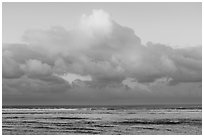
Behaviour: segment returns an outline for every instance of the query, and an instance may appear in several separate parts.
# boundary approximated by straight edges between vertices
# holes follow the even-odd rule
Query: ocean
[[[2,106],[2,135],[49,135],[88,135],[96,134],[103,135],[136,135],[140,134],[145,135],[151,135],[155,134],[164,135],[170,134],[175,135],[202,135],[202,105],[139,105],[135,106]]]

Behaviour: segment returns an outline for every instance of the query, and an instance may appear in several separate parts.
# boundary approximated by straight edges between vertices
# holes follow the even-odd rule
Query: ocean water
[[[174,134],[178,135],[181,134],[185,135],[192,134],[202,134],[202,106],[200,105],[142,105],[137,106],[3,106],[2,111],[2,131],[3,135],[44,135],[49,134],[53,135],[58,134],[72,135],[76,134],[80,135],[83,134],[120,135],[133,135],[142,134],[146,135],[159,134],[163,135],[170,134]]]

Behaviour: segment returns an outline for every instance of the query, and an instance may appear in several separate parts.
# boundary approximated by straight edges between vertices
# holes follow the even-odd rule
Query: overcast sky
[[[202,7],[201,3],[3,3],[3,25],[2,70],[2,84],[3,104],[68,104],[133,104],[150,104],[157,103],[161,104],[176,103],[201,103],[202,97],[202,28]]]

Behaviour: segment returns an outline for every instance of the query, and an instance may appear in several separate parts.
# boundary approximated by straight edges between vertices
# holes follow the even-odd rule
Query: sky
[[[2,62],[2,93],[3,105],[10,105],[14,104],[23,105],[75,105],[85,104],[90,105],[155,104],[182,104],[201,103],[202,99],[202,29],[202,7],[201,3],[3,3],[3,19],[2,23],[3,31]]]

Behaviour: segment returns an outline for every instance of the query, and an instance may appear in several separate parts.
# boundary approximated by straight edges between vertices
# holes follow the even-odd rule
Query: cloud
[[[30,60],[26,61],[26,63],[20,66],[23,71],[24,69],[25,74],[26,72],[28,76],[31,77],[38,77],[38,78],[40,77],[47,76],[51,75],[52,71],[51,67],[48,64],[44,63],[40,62],[42,61],[36,60]]]
[[[22,76],[23,75],[23,71],[20,68],[19,64],[15,61],[13,57],[12,52],[6,50],[4,51],[3,52],[2,61],[3,59],[2,66],[2,77],[5,78],[18,78]]]
[[[3,70],[3,90],[9,92],[9,91],[23,92],[35,88],[39,91],[53,91],[53,89],[63,91],[62,96],[76,96],[75,98],[81,99],[86,96],[87,99],[90,95],[97,99],[100,95],[105,97],[127,98],[133,96],[137,96],[142,97],[148,94],[154,94],[151,85],[157,85],[158,81],[165,80],[165,82],[159,82],[167,86],[177,86],[178,84],[193,83],[197,83],[202,81],[202,57],[201,46],[176,49],[166,45],[150,42],[145,45],[142,44],[140,39],[132,29],[121,25],[115,22],[109,14],[102,10],[93,10],[92,15],[83,15],[80,19],[78,24],[71,30],[67,30],[61,27],[53,27],[48,30],[29,30],[22,36],[26,44],[3,44],[3,56],[2,60]],[[82,90],[79,85],[84,85]],[[33,94],[39,94],[33,90]],[[69,86],[73,82],[74,86]],[[129,94],[127,97],[125,94]]]
[[[87,16],[86,14],[83,14],[80,20],[79,29],[80,29],[90,36],[93,37],[96,35],[109,35],[112,31],[112,22],[109,14],[102,10],[93,10],[91,15]]]

